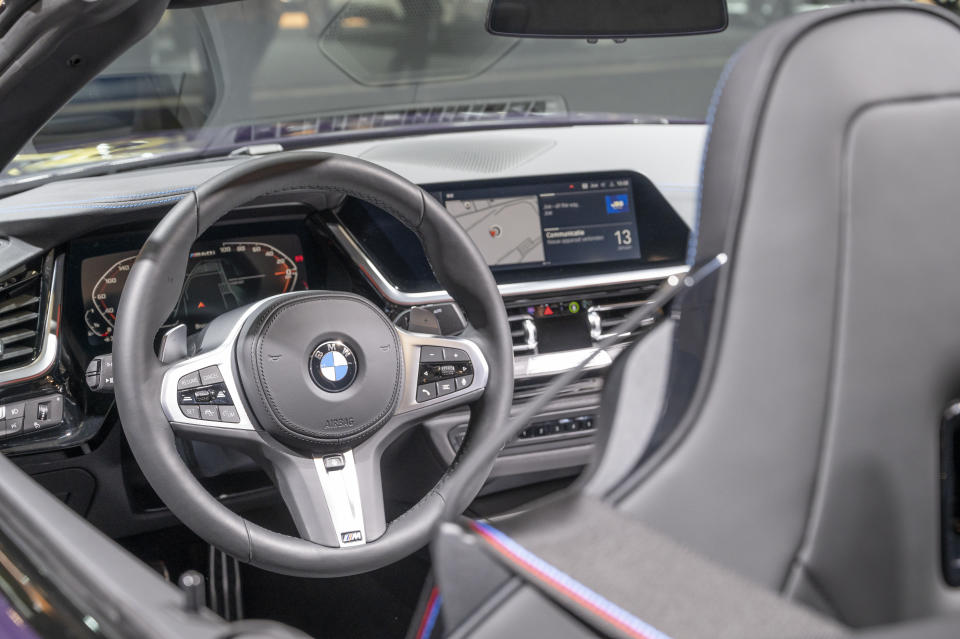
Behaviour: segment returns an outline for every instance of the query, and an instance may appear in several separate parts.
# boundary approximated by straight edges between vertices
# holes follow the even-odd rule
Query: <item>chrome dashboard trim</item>
[[[63,255],[55,257],[50,279],[50,285],[45,305],[45,313],[44,324],[42,329],[43,339],[40,352],[34,360],[28,364],[0,371],[0,386],[16,382],[24,382],[42,375],[52,368],[58,358],[59,350],[58,326],[60,318],[54,315],[60,310],[53,307],[59,307],[58,301],[62,283],[63,271]]]
[[[665,267],[656,267],[606,274],[590,275],[497,285],[503,298],[525,295],[560,292],[569,290],[633,284],[664,279],[672,275],[684,275],[690,269],[685,265]],[[411,306],[454,301],[447,291],[405,292],[396,287],[372,261],[349,230],[336,221],[327,224],[330,232],[371,283],[389,302],[403,306]]]

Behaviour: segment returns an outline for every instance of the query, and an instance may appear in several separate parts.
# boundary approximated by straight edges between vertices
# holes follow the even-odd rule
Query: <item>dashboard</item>
[[[195,244],[188,260],[184,287],[178,304],[164,326],[169,327],[183,322],[191,332],[202,329],[214,318],[228,311],[273,295],[309,288],[306,276],[299,267],[304,261],[302,245],[297,235],[240,236],[222,240],[203,241]],[[93,256],[82,260],[80,268],[80,285],[84,307],[83,315],[89,341],[94,345],[111,341],[117,308],[126,279],[137,257],[137,251],[124,251]]]
[[[701,127],[669,128],[670,139],[688,152],[664,154],[660,138],[668,128],[606,126],[499,133],[521,147],[536,139],[539,151],[514,164],[501,162],[495,171],[469,170],[440,153],[425,166],[407,139],[345,146],[334,150],[369,158],[421,184],[462,225],[489,264],[503,296],[514,339],[515,405],[519,406],[554,375],[572,366],[630,310],[637,307],[669,275],[682,273],[695,200],[693,187],[704,133]],[[236,162],[231,160],[178,171],[154,170],[143,177],[130,173],[56,184],[0,200],[0,215],[44,252],[27,263],[43,274],[37,296],[47,305],[39,310],[37,358],[8,372],[0,360],[0,410],[46,411],[44,419],[27,419],[16,432],[0,417],[0,449],[110,535],[120,536],[156,528],[170,517],[138,471],[125,445],[112,395],[90,385],[91,379],[108,380],[112,370],[90,368],[111,352],[114,320],[125,282],[141,246],[161,216],[195,185]],[[436,280],[414,233],[377,207],[351,197],[284,196],[243,206],[209,229],[191,249],[182,293],[164,327],[182,324],[196,337],[216,315],[273,295],[296,290],[344,290],[369,298],[401,327],[455,334],[464,329],[461,315]],[[573,477],[591,456],[604,370],[623,348],[623,343],[594,358],[588,375],[562,393],[503,452],[483,493],[495,501],[521,487]],[[200,446],[189,446],[182,453],[208,488],[236,507],[271,503],[272,482],[248,461]],[[468,414],[463,409],[431,418],[412,434],[420,443],[398,442],[396,455],[384,464],[416,467],[421,475],[442,471],[463,440]],[[494,157],[503,146],[487,147],[488,134],[455,133],[433,139]],[[653,161],[621,165],[602,149],[628,142]],[[399,483],[385,488],[391,501],[410,501],[416,488]],[[412,324],[425,316],[435,324]]]

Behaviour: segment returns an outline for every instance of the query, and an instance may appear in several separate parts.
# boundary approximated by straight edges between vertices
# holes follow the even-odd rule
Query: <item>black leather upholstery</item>
[[[633,349],[618,373],[617,413],[605,423],[617,448],[604,454],[570,503],[596,500],[761,586],[814,607],[848,626],[866,627],[960,611],[960,593],[945,586],[939,573],[938,432],[942,410],[960,390],[960,252],[955,248],[960,232],[960,69],[960,25],[951,14],[920,5],[859,3],[847,7],[806,13],[763,31],[731,60],[717,88],[703,174],[700,224],[690,256],[698,265],[725,251],[731,258],[727,268],[683,299],[679,321],[657,333],[651,347]],[[585,578],[610,570],[626,583],[643,581],[643,569],[627,576],[617,560],[617,546],[642,553],[624,526],[607,529],[609,554],[582,571]],[[915,636],[960,636],[960,622],[944,621],[915,629]],[[550,505],[503,524],[529,530]],[[629,608],[642,617],[649,604],[640,596]],[[689,603],[682,586],[675,587],[678,607]],[[670,636],[705,636],[689,626]],[[551,533],[528,532],[532,547]],[[650,401],[651,391],[666,386],[663,401]],[[672,339],[672,350],[664,357],[663,339]],[[633,461],[627,465],[624,446],[633,450]]]

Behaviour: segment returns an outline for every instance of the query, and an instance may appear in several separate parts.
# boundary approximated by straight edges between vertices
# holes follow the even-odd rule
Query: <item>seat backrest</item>
[[[939,428],[944,407],[960,392],[960,25],[944,11],[908,4],[859,3],[845,8],[814,11],[782,22],[753,39],[728,65],[716,93],[703,177],[701,216],[694,256],[699,264],[724,251],[731,260],[718,276],[684,300],[674,331],[668,399],[658,427],[664,443],[605,497],[659,531],[761,583],[824,608],[853,626],[870,625],[960,608],[960,594],[943,584],[939,555]],[[628,428],[635,416],[618,414],[613,428]]]

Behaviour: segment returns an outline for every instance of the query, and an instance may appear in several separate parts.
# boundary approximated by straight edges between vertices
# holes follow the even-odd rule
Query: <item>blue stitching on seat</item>
[[[706,123],[707,131],[701,160],[696,212],[694,224],[690,234],[686,262],[690,267],[694,264],[698,242],[702,211],[704,177],[708,150],[718,105],[728,80],[735,66],[742,49],[742,46],[729,58],[721,74],[710,101]]]
[[[119,204],[105,204],[89,207],[89,209],[125,209],[149,206],[168,203],[177,202],[183,199],[188,193],[176,197],[157,199]],[[79,208],[75,205],[60,205],[58,206],[47,206],[36,208],[25,208],[21,207],[5,208],[0,208],[0,215],[19,212],[34,212],[46,210],[71,209]]]
[[[652,639],[669,639],[668,635],[633,615],[534,554],[525,548],[501,531],[483,522],[474,521],[470,523],[482,532],[493,537],[508,551],[519,559],[561,586],[576,597],[587,602],[640,635]]]

